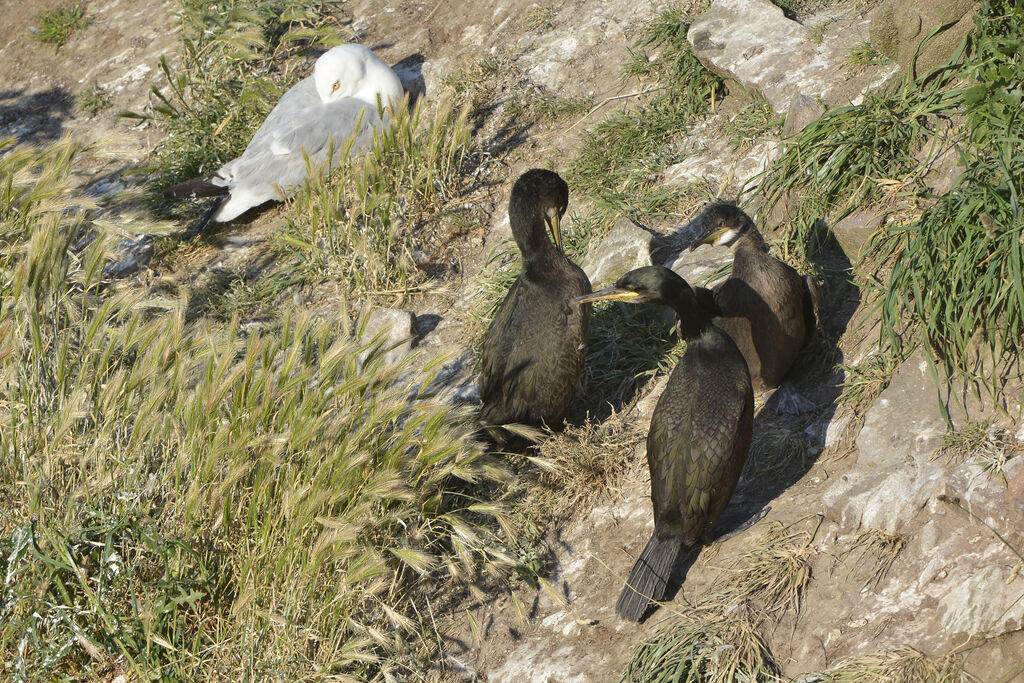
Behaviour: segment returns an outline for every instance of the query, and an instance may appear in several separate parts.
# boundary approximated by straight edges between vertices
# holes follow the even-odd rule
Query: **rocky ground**
[[[823,252],[821,265],[828,275],[823,338],[795,378],[796,387],[818,407],[798,416],[779,414],[770,399],[759,398],[752,458],[721,528],[730,532],[767,509],[764,518],[696,555],[672,604],[638,626],[618,621],[612,609],[623,579],[649,536],[652,523],[642,443],[622,454],[627,474],[577,517],[547,537],[553,591],[502,593],[466,607],[474,623],[452,623],[448,664],[471,679],[552,681],[617,680],[637,642],[652,634],[673,611],[686,611],[745,561],[773,530],[785,529],[812,575],[799,609],[783,613],[767,635],[772,650],[790,676],[823,670],[845,657],[907,645],[933,656],[964,647],[967,671],[983,681],[1024,681],[1020,653],[1024,651],[1024,580],[1018,576],[1024,540],[1024,464],[1019,403],[997,412],[958,386],[967,408],[949,400],[955,432],[994,419],[971,439],[949,440],[929,364],[920,351],[898,366],[889,385],[873,403],[859,411],[839,401],[844,370],[870,363],[878,334],[871,304],[852,283],[851,265],[877,219],[870,206],[833,229],[837,240]],[[504,207],[509,181],[530,166],[560,163],[578,144],[588,122],[629,101],[638,86],[621,82],[617,72],[643,25],[663,7],[659,1],[581,0],[553,5],[539,16],[534,2],[515,0],[468,9],[457,3],[351,2],[343,3],[351,31],[390,63],[420,63],[426,95],[439,90],[445,77],[486,56],[500,56],[505,66],[494,87],[511,92],[552,92],[606,104],[586,121],[561,121],[513,131],[500,127],[502,101],[477,133],[495,158],[492,175],[503,180],[473,196],[485,221],[452,252],[458,263],[439,291],[409,301],[413,314],[387,310],[376,317],[400,339],[418,332],[426,358],[440,353],[456,359],[448,381],[464,390],[471,387],[471,351],[458,345],[466,337],[460,312],[471,304],[473,277],[509,236]],[[162,135],[159,126],[114,119],[116,111],[145,109],[151,85],[161,86],[156,60],[177,48],[171,2],[92,1],[86,5],[92,23],[59,50],[32,39],[35,13],[63,3],[47,0],[34,5],[16,4],[0,17],[7,43],[0,49],[0,133],[41,145],[67,134],[117,151],[79,170],[86,186],[142,164]],[[900,74],[898,64],[850,66],[849,49],[870,37],[869,3],[841,2],[793,21],[765,0],[718,0],[691,27],[689,37],[703,62],[763,97],[777,114],[788,113],[786,133],[794,132],[828,108],[848,104]],[[654,248],[666,241],[685,246],[692,214],[644,227],[623,219],[583,263],[597,288],[633,266],[654,262],[668,265],[692,281],[729,260],[724,248],[684,252]],[[779,150],[778,138],[755,139],[735,150],[723,141],[720,128],[744,100],[734,93],[687,137],[689,157],[663,174],[665,185],[701,179],[727,197],[737,195]],[[276,225],[273,207],[248,222],[222,227],[184,262],[151,261],[130,283],[164,278],[192,283],[210,266],[245,262],[266,253],[264,240]],[[664,380],[649,384],[633,409],[619,417],[623,428],[642,436]],[[96,86],[112,104],[93,115],[74,103],[74,95]],[[929,159],[936,188],[958,171],[950,160]],[[308,307],[331,307],[329,284],[306,297]]]

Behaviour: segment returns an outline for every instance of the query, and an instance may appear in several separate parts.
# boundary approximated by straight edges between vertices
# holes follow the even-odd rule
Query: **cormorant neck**
[[[736,241],[733,246],[733,251],[735,255],[741,252],[756,252],[765,253],[768,251],[768,247],[759,231],[755,228],[751,227],[740,237]]]
[[[545,221],[539,210],[534,206],[528,206],[521,202],[512,201],[510,205],[509,213],[511,230],[522,257],[525,270],[543,266],[545,264],[555,263],[561,254],[548,235]]]
[[[696,292],[681,279],[677,280],[673,278],[666,281],[661,298],[663,302],[671,307],[676,313],[678,331],[684,339],[692,339],[698,337],[711,325],[712,313],[707,304],[703,305],[698,301]]]

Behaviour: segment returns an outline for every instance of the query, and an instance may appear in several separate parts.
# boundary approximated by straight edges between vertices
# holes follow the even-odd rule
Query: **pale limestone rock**
[[[623,275],[631,270],[644,266],[651,265],[650,249],[651,243],[651,233],[638,226],[625,216],[619,218],[609,234],[595,247],[588,252],[581,265],[595,290],[612,285]]]
[[[410,311],[395,309],[374,309],[369,315],[360,337],[361,343],[372,343],[379,344],[380,351],[384,353],[387,364],[395,364],[401,361],[411,351],[415,320],[415,315]],[[363,363],[369,355],[369,352],[363,354],[362,359]]]
[[[893,66],[871,68],[857,74],[844,74],[845,78],[839,78],[851,47],[865,36],[867,23],[847,26],[844,31],[816,40],[810,29],[785,18],[781,9],[766,0],[715,0],[709,10],[692,22],[688,35],[696,56],[706,67],[724,77],[738,82],[748,89],[759,92],[777,113],[787,112],[794,98],[801,95],[814,99],[821,98],[832,104],[841,105],[854,101],[867,89],[890,77],[897,69]]]
[[[886,0],[871,13],[870,43],[884,55],[897,62],[904,71],[908,71],[920,46],[915,65],[915,77],[924,74],[950,59],[963,40],[974,28],[974,16],[980,4],[972,0]],[[934,36],[929,34],[940,28]]]
[[[896,533],[907,527],[914,515],[942,491],[946,473],[943,463],[930,460],[947,428],[938,408],[936,388],[923,352],[917,351],[898,368],[889,385],[870,408],[856,442],[858,454],[854,468],[822,494],[827,515],[839,524],[846,534],[863,527],[877,527]],[[955,421],[960,422],[962,414],[951,406]]]
[[[865,209],[853,213],[839,221],[832,227],[832,231],[837,241],[851,263],[857,263],[872,236],[879,228],[884,215],[881,211],[874,209]]]
[[[817,120],[824,112],[823,108],[810,97],[802,93],[796,93],[792,98],[788,109],[782,131],[782,138],[788,138],[799,133],[811,123]]]
[[[1024,625],[1024,578],[1017,576],[1011,565],[993,564],[982,568],[951,591],[938,602],[937,613],[944,629],[952,636],[981,635],[990,637],[1021,629]]]

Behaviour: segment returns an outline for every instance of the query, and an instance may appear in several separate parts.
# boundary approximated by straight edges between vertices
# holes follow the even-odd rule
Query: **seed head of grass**
[[[424,391],[432,376],[405,381],[409,360],[390,366],[379,343],[358,341],[347,320],[284,316],[266,330],[188,316],[190,293],[157,308],[138,288],[116,292],[98,287],[105,256],[103,235],[80,254],[71,254],[72,238],[88,225],[88,215],[66,204],[73,147],[66,142],[43,152],[12,150],[0,160],[0,295],[0,408],[5,426],[0,435],[0,574],[6,576],[0,622],[0,654],[25,679],[128,672],[140,679],[171,670],[190,680],[257,671],[297,677],[315,670],[362,679],[380,675],[409,676],[439,645],[437,633],[421,612],[482,575],[503,576],[518,564],[504,550],[512,530],[496,498],[506,470],[475,441],[472,414],[436,402]]]

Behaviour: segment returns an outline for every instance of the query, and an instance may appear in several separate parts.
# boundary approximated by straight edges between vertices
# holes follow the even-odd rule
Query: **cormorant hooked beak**
[[[573,298],[575,303],[580,304],[598,301],[623,301],[633,303],[641,303],[647,299],[642,293],[632,290],[613,286],[585,295]]]
[[[560,213],[557,207],[551,207],[545,214],[544,220],[547,224],[552,235],[554,244],[559,251],[564,252],[560,229]]]
[[[726,227],[710,232],[689,246],[689,251],[691,252],[703,245],[715,245],[720,243],[719,241],[726,237],[728,233],[733,229]]]

